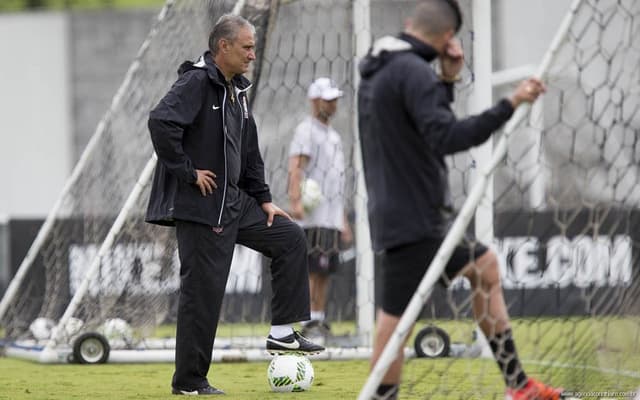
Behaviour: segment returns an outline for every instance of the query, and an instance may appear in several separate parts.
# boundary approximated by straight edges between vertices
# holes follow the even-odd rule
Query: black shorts
[[[382,277],[383,281],[382,300],[382,310],[389,314],[396,316],[401,316],[417,289],[432,260],[435,256],[441,244],[444,239],[426,239],[418,242],[400,246],[386,250],[382,255]],[[470,262],[480,257],[488,251],[487,247],[476,241],[471,236],[461,242],[455,249],[439,281],[443,286],[447,287],[453,278]]]
[[[327,275],[335,272],[339,264],[340,240],[340,230],[334,229],[316,227],[314,228],[305,228],[304,231],[307,239],[309,272]]]

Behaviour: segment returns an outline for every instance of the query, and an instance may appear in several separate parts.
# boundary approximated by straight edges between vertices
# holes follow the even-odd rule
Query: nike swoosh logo
[[[300,344],[297,340],[293,340],[295,341],[291,343],[281,342],[276,340],[270,339],[269,340],[273,343],[278,344],[278,345],[288,349],[298,349],[300,348]]]
[[[213,105],[212,108],[213,110],[217,110],[220,109],[220,106]]]

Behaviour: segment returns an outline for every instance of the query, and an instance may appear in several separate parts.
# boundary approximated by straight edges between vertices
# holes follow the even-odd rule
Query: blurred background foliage
[[[0,0],[0,12],[8,12],[38,10],[54,10],[77,9],[104,9],[135,8],[158,7],[164,4],[164,0]]]

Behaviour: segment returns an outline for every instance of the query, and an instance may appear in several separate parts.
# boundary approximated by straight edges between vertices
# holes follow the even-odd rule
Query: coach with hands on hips
[[[220,311],[235,244],[240,244],[261,252],[272,259],[271,268],[273,294],[272,303],[272,326],[266,345],[270,353],[295,352],[313,354],[325,350],[292,330],[292,323],[309,320],[309,295],[306,240],[301,228],[283,211],[271,202],[270,190],[265,182],[263,161],[259,151],[256,126],[248,104],[247,93],[252,84],[242,75],[248,71],[250,63],[255,60],[255,29],[245,18],[225,14],[216,24],[209,37],[209,49],[196,63],[186,62],[181,65],[178,79],[157,106],[151,111],[148,125],[158,159],[146,219],[150,223],[175,226],[180,260],[180,292],[177,323],[175,369],[172,384],[172,394],[209,395],[224,393],[209,384],[207,378]]]
[[[446,235],[454,217],[445,156],[469,149],[484,142],[511,117],[514,109],[524,102],[533,102],[546,89],[540,80],[532,78],[520,83],[509,98],[502,99],[493,107],[479,114],[458,120],[450,108],[453,97],[453,86],[463,65],[463,51],[455,36],[462,24],[462,15],[456,0],[420,0],[402,35],[378,39],[360,65],[361,81],[358,94],[359,126],[365,177],[368,195],[368,211],[373,249],[382,254],[383,285],[381,306],[377,316],[372,365],[377,361]],[[440,282],[446,285],[458,275],[469,279],[472,288],[471,301],[475,319],[488,340],[506,384],[506,398],[514,400],[558,400],[562,390],[550,387],[527,376],[519,360],[503,296],[496,254],[470,236],[455,247]],[[372,399],[391,400],[397,399],[402,370],[403,350],[399,351]],[[430,64],[439,58],[441,73],[439,77]]]

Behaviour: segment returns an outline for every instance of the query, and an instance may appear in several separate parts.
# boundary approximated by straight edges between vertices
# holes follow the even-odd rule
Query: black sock
[[[499,333],[489,339],[489,343],[504,378],[507,386],[513,388],[519,388],[525,385],[527,381],[527,377],[520,363],[513,338],[511,328],[503,332]]]
[[[377,389],[376,394],[379,396],[386,396],[381,398],[392,400],[393,400],[397,399],[398,391],[398,385],[388,384],[380,384]]]

